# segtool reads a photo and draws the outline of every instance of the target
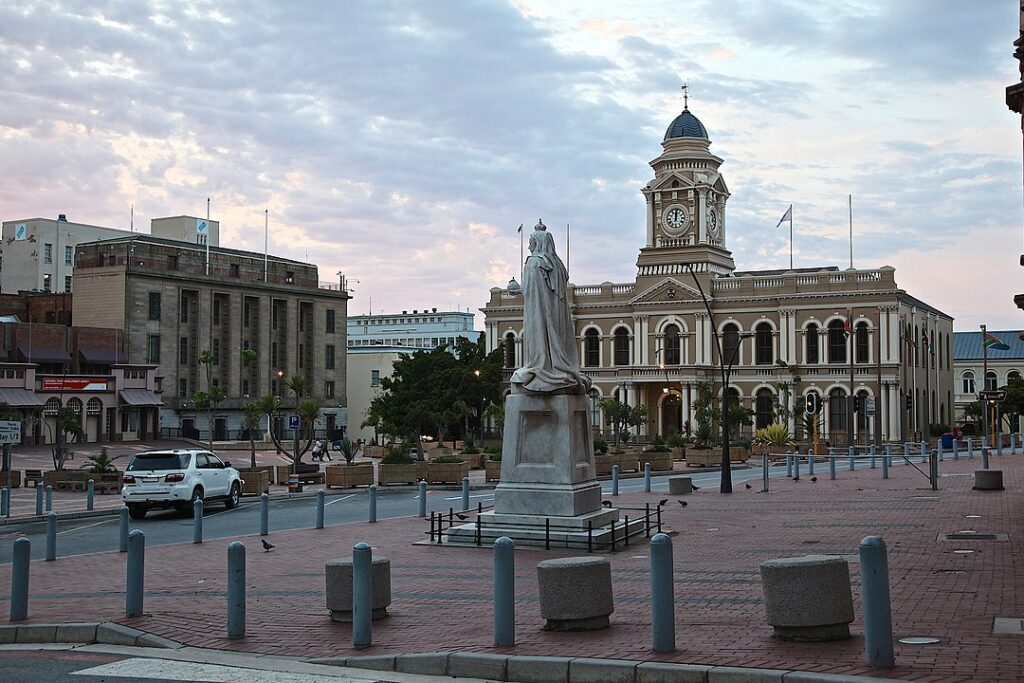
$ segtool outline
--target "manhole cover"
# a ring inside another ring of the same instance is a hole
[[[969,514],[971,515],[965,515],[965,518],[972,519],[979,519],[983,516],[974,514]]]
[[[968,573],[964,570],[950,569],[941,569],[937,570],[933,570],[932,573],[935,574],[963,574]]]
[[[818,540],[806,540],[801,542],[803,543],[801,544],[817,544],[821,542]]]
[[[956,554],[971,554],[975,552],[974,550],[968,549],[959,549],[952,551]]]
[[[991,541],[1004,542],[1008,541],[1008,535],[1005,533],[983,533],[970,530],[963,530],[945,534],[939,534],[936,540],[939,541]]]
[[[930,637],[906,637],[904,638],[900,638],[898,642],[909,645],[921,645],[936,644],[940,642],[939,638]]]
[[[940,498],[936,496],[913,496],[909,498],[909,500],[926,501],[931,501],[940,500]]]

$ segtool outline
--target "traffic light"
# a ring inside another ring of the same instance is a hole
[[[911,410],[913,405],[913,398],[911,393],[907,391],[906,396],[906,410]]]
[[[853,397],[853,412],[857,414],[860,410],[861,404],[861,396],[855,394]]]
[[[808,415],[812,415],[816,413],[816,394],[810,393],[805,396],[805,413]]]

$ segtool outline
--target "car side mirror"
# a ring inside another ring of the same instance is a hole
[[[224,469],[225,468],[230,468],[231,466],[231,462],[229,461],[223,461],[222,465]]]

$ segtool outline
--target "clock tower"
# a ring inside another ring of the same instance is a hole
[[[696,271],[718,276],[730,275],[735,269],[735,264],[726,246],[727,225],[726,204],[730,194],[719,169],[723,160],[710,152],[710,141],[704,125],[686,107],[669,125],[662,143],[663,153],[650,163],[655,176],[642,190],[646,203],[646,242],[637,261],[639,279],[685,272],[678,264],[690,262]]]

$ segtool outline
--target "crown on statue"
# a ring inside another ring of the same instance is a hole
[[[534,229],[540,231],[546,231],[546,227],[543,223],[542,219],[538,219],[538,222]]]

